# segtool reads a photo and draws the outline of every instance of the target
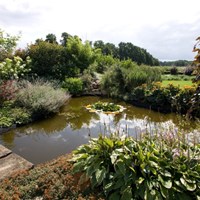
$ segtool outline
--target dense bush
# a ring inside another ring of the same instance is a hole
[[[58,112],[60,107],[65,103],[68,97],[64,91],[56,87],[51,83],[47,81],[37,80],[33,82],[28,82],[24,84],[24,88],[21,88],[16,97],[16,104],[27,109],[31,112],[34,119],[39,119],[37,118],[45,117],[50,114]]]
[[[175,75],[179,72],[178,71],[177,67],[173,67],[170,69],[170,73],[173,75]]]
[[[111,67],[105,74],[102,79],[102,87],[110,96],[122,98],[128,94],[130,94],[134,88],[141,85],[145,83],[149,84],[154,81],[160,81],[161,79],[161,75],[160,70],[145,66],[139,66],[135,63],[129,60],[127,61],[123,61]]]
[[[64,82],[63,83],[62,87],[66,89],[70,94],[75,95],[81,94],[83,90],[83,83],[81,79],[79,78],[66,78]]]
[[[60,64],[61,62],[61,56],[65,48],[59,45],[46,42],[39,42],[39,43],[32,45],[29,46],[28,53],[32,60],[32,73],[39,75],[37,76],[46,77],[61,78],[64,70],[62,64]]]
[[[197,94],[194,87],[192,87],[188,86],[181,89],[181,88],[172,84],[167,85],[169,86],[163,87],[162,88],[161,83],[157,82],[159,83],[154,83],[149,85],[145,84],[144,84],[133,89],[132,93],[128,96],[128,100],[134,104],[141,105],[139,106],[149,107],[155,110],[158,110],[162,112],[169,112],[174,111],[180,114],[187,114],[191,112],[192,115],[189,117],[195,118],[199,118],[200,116],[200,111],[199,100],[198,102],[194,107],[193,103],[194,99],[199,98],[199,93]]]
[[[137,141],[131,137],[119,137],[119,135],[112,135],[108,137],[100,135],[98,139],[91,139],[89,144],[83,145],[74,151],[74,172],[84,172],[81,178],[82,181],[90,180],[92,185],[94,188],[99,186],[103,188],[104,194],[108,197],[105,199],[115,200],[119,199],[123,200],[140,199],[173,199],[189,199],[187,200],[198,199],[200,196],[200,145],[189,145],[178,140],[171,133],[167,133],[160,138],[155,136],[144,137],[139,141]]]
[[[30,112],[26,109],[25,108],[15,107],[13,102],[11,101],[5,101],[3,105],[0,109],[0,127],[9,127],[13,125],[21,125],[29,123],[31,120],[31,116]]]

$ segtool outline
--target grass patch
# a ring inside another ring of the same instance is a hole
[[[193,86],[193,84],[191,80],[186,81],[182,80],[166,80],[162,81],[162,86],[165,87],[170,84],[173,84],[174,86],[178,86],[182,88],[184,88],[186,86]]]

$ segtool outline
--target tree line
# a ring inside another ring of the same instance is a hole
[[[134,45],[132,43],[128,42],[120,42],[117,47],[115,44],[111,43],[106,43],[101,40],[98,40],[93,42],[89,41],[90,46],[95,49],[100,49],[103,55],[110,55],[115,58],[122,60],[125,60],[130,59],[135,62],[139,65],[144,64],[152,66],[158,66],[159,64],[159,60],[153,57],[147,50]],[[63,32],[61,35],[60,45],[65,46],[67,45],[67,42],[70,37],[77,37],[81,40],[78,36],[73,36],[66,32]],[[55,44],[60,44],[57,40],[56,35],[52,33],[46,35],[46,39],[44,41]],[[38,39],[37,38],[36,43],[43,41],[42,39]]]

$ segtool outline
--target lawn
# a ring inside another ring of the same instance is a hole
[[[162,82],[162,86],[164,86],[164,87],[168,85],[168,84],[172,84],[176,86],[180,86],[182,88],[185,86],[192,86],[193,84],[191,80],[183,81],[185,80],[165,80],[163,81]]]

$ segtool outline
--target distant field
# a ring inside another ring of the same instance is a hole
[[[191,80],[187,81],[181,80],[163,80],[162,82],[162,86],[164,86],[164,87],[168,85],[169,84],[173,84],[173,85],[182,87],[187,86],[192,86],[193,84]]]

